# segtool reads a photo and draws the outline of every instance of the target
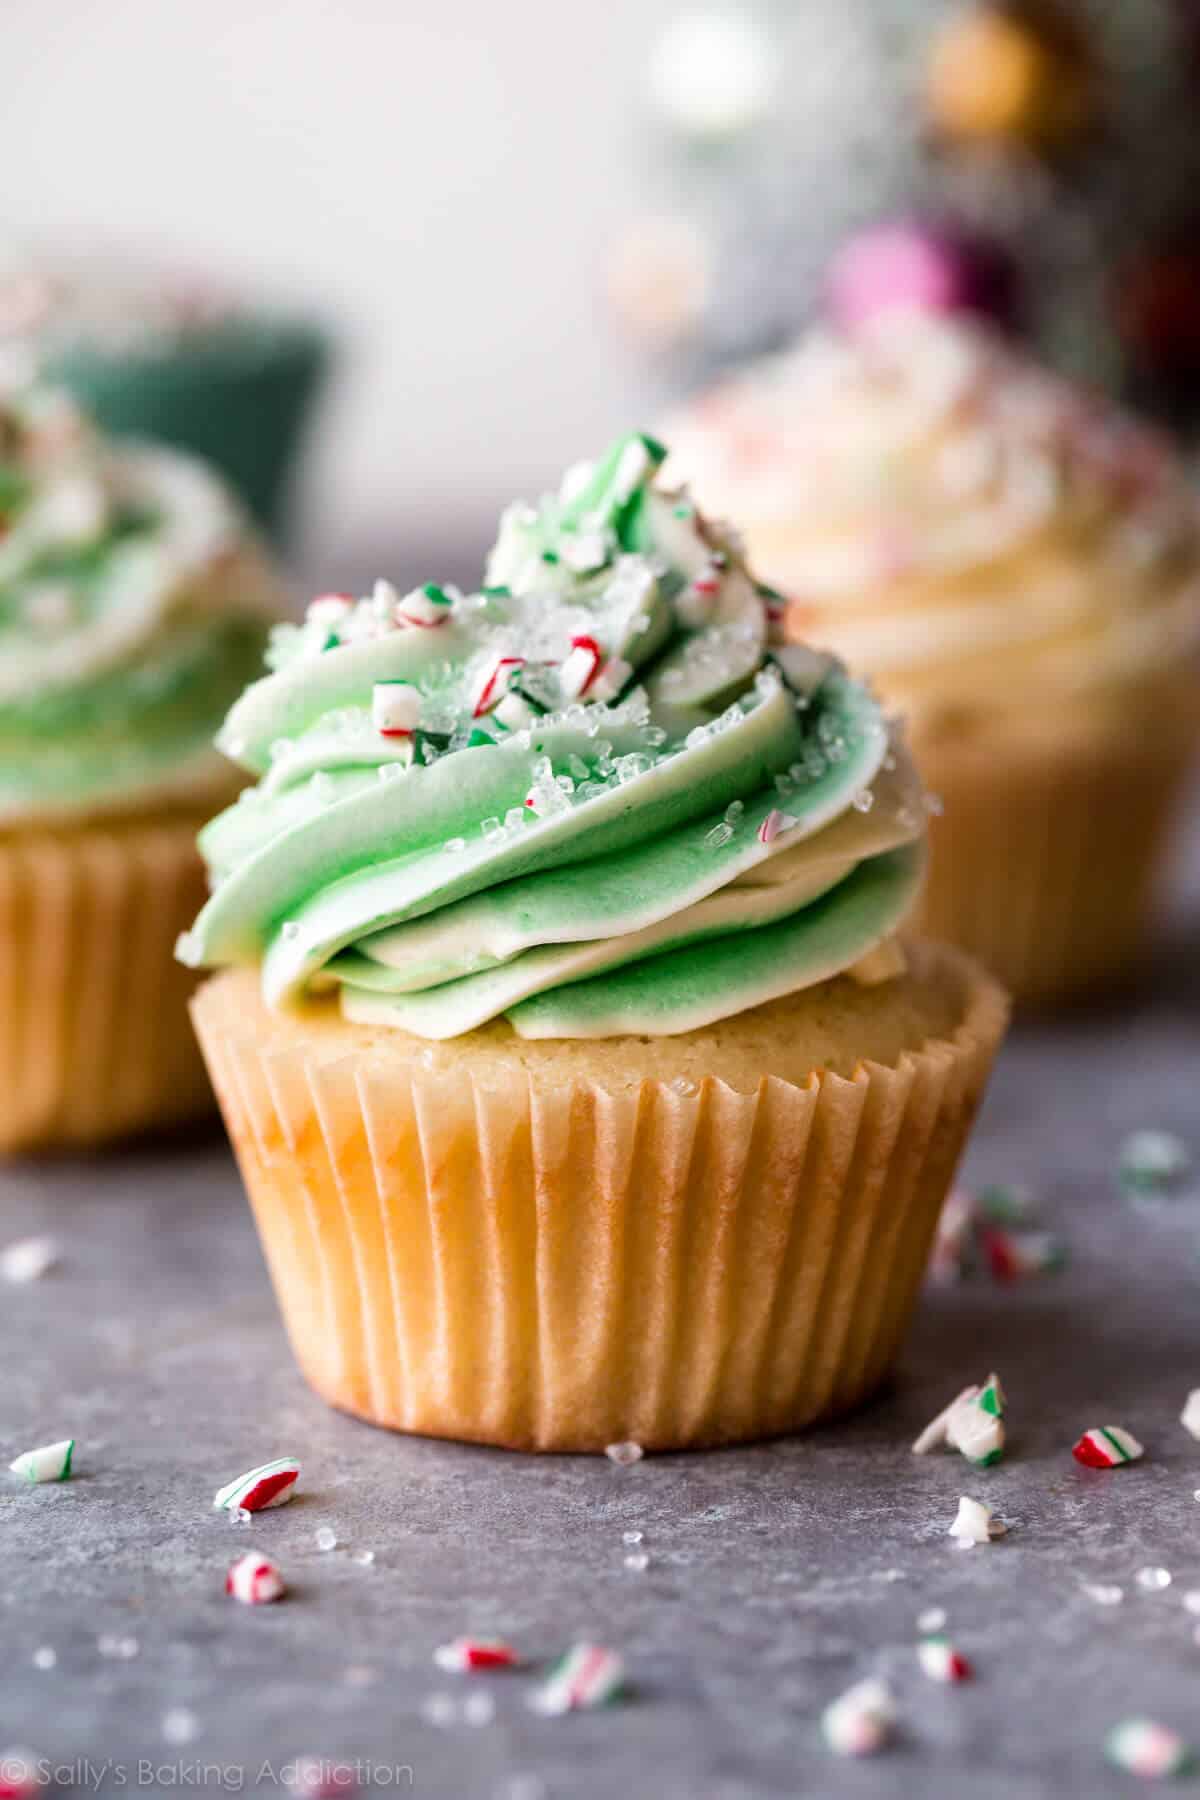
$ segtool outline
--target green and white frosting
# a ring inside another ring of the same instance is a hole
[[[233,500],[206,468],[167,450],[108,444],[94,433],[61,394],[0,375],[0,826],[144,808],[181,799],[211,804],[230,774],[212,747],[212,734],[227,707],[260,665],[269,619],[280,610],[282,593]]]
[[[218,743],[260,780],[201,834],[215,891],[179,951],[190,965],[261,963],[264,996],[275,1008],[334,985],[346,1018],[448,1039],[503,1014],[524,1038],[685,1032],[850,969],[896,930],[919,881],[924,820],[919,784],[872,696],[829,657],[772,642],[772,595],[751,578],[733,533],[702,518],[685,494],[655,484],[664,450],[647,437],[621,440],[598,464],[571,471],[557,495],[506,512],[480,593],[425,586],[404,597],[383,581],[367,599],[321,595],[302,626],[275,629],[268,674],[233,706]]]

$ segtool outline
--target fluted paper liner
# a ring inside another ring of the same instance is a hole
[[[1007,1018],[1003,994],[966,960],[937,950],[957,967],[964,994],[962,1022],[951,1036],[900,1056],[895,1067],[862,1062],[850,1078],[815,1071],[804,1085],[767,1077],[749,1094],[707,1078],[691,1093],[651,1080],[616,1091],[595,1081],[534,1079],[517,1066],[477,1080],[466,1052],[452,1079],[433,1079],[406,1037],[394,1053],[352,1028],[266,1014],[251,971],[228,972],[200,990],[192,1010],[243,1172],[295,1354],[312,1385],[331,1403],[390,1428],[541,1450],[592,1450],[629,1438],[651,1449],[720,1443],[785,1432],[860,1403],[885,1377],[911,1313],[936,1220]]]
[[[1175,813],[1194,757],[1191,732],[1161,736],[1134,732],[1107,744],[1032,746],[1002,758],[977,747],[917,746],[923,777],[942,803],[942,816],[930,822],[931,860],[915,926],[926,935],[958,945],[979,958],[1022,1004],[1043,1005],[1116,985],[1133,972],[1146,945]]]
[[[12,1152],[87,1145],[191,1117],[211,1106],[211,1092],[186,1009],[195,980],[174,961],[174,940],[191,922],[205,897],[204,875],[194,844],[199,821],[190,817],[48,831],[0,833],[0,1151]]]

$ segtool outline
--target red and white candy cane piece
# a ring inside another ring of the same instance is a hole
[[[559,674],[560,685],[564,696],[576,699],[586,694],[599,672],[603,662],[603,651],[595,638],[586,634],[572,637],[570,651],[563,661]]]
[[[435,1649],[434,1661],[438,1667],[449,1672],[465,1672],[515,1667],[518,1659],[515,1650],[508,1644],[499,1640],[475,1640],[465,1637],[460,1637]]]
[[[271,1603],[280,1599],[286,1591],[285,1583],[278,1567],[268,1559],[256,1553],[248,1553],[236,1561],[229,1570],[226,1579],[226,1594],[247,1605],[258,1605]]]
[[[862,1756],[875,1754],[885,1747],[892,1735],[895,1723],[895,1706],[890,1691],[883,1682],[872,1678],[855,1684],[827,1707],[822,1716],[822,1731],[829,1748],[839,1756]]]
[[[547,1680],[536,1692],[531,1702],[534,1710],[554,1717],[575,1710],[587,1710],[608,1704],[619,1698],[625,1684],[624,1665],[620,1655],[601,1647],[582,1642],[569,1650],[552,1669]]]
[[[616,698],[633,673],[632,665],[623,659],[616,657],[610,657],[592,681],[588,697],[594,701],[603,703]]]
[[[413,683],[400,679],[375,682],[372,692],[372,718],[375,728],[381,735],[391,738],[411,738],[421,717],[421,693]]]
[[[309,623],[325,627],[335,626],[344,619],[345,615],[355,604],[354,596],[344,593],[329,592],[316,596],[307,607],[306,618]]]
[[[945,1683],[956,1683],[972,1679],[974,1672],[972,1665],[943,1635],[935,1634],[921,1640],[916,1648],[921,1669],[929,1679]]]
[[[1119,1723],[1109,1734],[1105,1742],[1105,1756],[1116,1767],[1147,1779],[1162,1779],[1179,1775],[1194,1765],[1194,1755],[1188,1743],[1175,1731],[1147,1718],[1134,1718]]]
[[[453,610],[452,597],[436,583],[427,583],[407,594],[396,604],[395,617],[404,624],[425,629],[437,628],[447,623]]]
[[[505,695],[516,672],[524,666],[526,658],[517,656],[500,656],[493,659],[483,672],[477,684],[473,698],[473,716],[478,718],[492,710]]]
[[[260,1466],[240,1476],[217,1491],[213,1503],[214,1508],[235,1512],[258,1512],[290,1502],[300,1473],[300,1465],[296,1459],[284,1457]]]
[[[757,833],[758,841],[768,847],[783,832],[789,829],[798,822],[795,817],[777,809],[771,809],[761,822]]]
[[[1143,1446],[1129,1432],[1118,1426],[1111,1425],[1088,1429],[1072,1448],[1073,1457],[1084,1466],[1100,1469],[1109,1469],[1138,1460],[1144,1455]]]

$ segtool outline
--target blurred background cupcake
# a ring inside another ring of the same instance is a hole
[[[11,253],[0,265],[0,342],[35,354],[45,379],[66,386],[102,429],[115,436],[157,441],[202,457],[220,471],[270,535],[284,536],[297,461],[328,360],[327,336],[314,321],[281,311],[254,310],[214,286],[107,257],[44,261]]]
[[[923,927],[974,949],[1020,998],[1044,1002],[1087,990],[1129,973],[1141,943],[1168,834],[1200,733],[1200,523],[1195,496],[1171,447],[1157,434],[1037,365],[979,326],[896,310],[849,334],[818,332],[795,352],[717,387],[689,411],[674,434],[676,473],[693,479],[698,499],[744,521],[757,563],[788,597],[791,633],[835,650],[907,718],[916,755],[942,805],[922,914]]]
[[[95,432],[62,392],[28,384],[20,368],[5,371],[0,392],[0,1151],[90,1143],[193,1116],[210,1098],[185,1011],[189,985],[173,960],[174,943],[205,890],[194,838],[198,822],[239,783],[210,740],[228,702],[260,664],[269,623],[284,603],[280,583],[237,503],[207,466],[160,447],[118,447]]]

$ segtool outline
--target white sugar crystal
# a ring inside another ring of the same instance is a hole
[[[639,1544],[643,1541],[644,1535],[642,1531],[638,1530],[630,1530],[623,1533],[622,1538],[623,1543],[627,1545],[635,1545]]]
[[[182,1746],[192,1741],[198,1735],[199,1723],[195,1714],[185,1707],[176,1707],[169,1710],[163,1717],[161,1725],[162,1736],[169,1745]]]
[[[337,1547],[338,1539],[336,1531],[326,1525],[318,1529],[315,1535],[315,1539],[318,1550],[325,1552],[333,1551]]]
[[[1145,1592],[1161,1592],[1171,1585],[1172,1579],[1170,1571],[1165,1568],[1156,1566],[1147,1566],[1138,1570],[1135,1578],[1138,1586]]]
[[[719,849],[731,840],[734,834],[732,825],[722,821],[708,831],[704,839],[705,846],[711,849]]]
[[[57,1652],[50,1646],[41,1646],[33,1653],[32,1660],[33,1666],[42,1671],[52,1670],[57,1664]]]
[[[1124,1598],[1124,1590],[1119,1586],[1107,1584],[1084,1584],[1081,1590],[1086,1598],[1098,1605],[1109,1607],[1121,1604]]]
[[[985,1544],[995,1537],[1004,1534],[1006,1528],[993,1518],[991,1508],[967,1496],[961,1496],[956,1518],[948,1529],[949,1534],[957,1540],[961,1547],[971,1547],[978,1544]]]
[[[932,1607],[924,1610],[917,1618],[917,1628],[920,1633],[931,1634],[941,1632],[947,1623],[947,1615],[945,1609],[938,1607]]]
[[[632,1551],[623,1558],[624,1568],[634,1572],[643,1572],[648,1568],[650,1561],[649,1555],[643,1551]]]

